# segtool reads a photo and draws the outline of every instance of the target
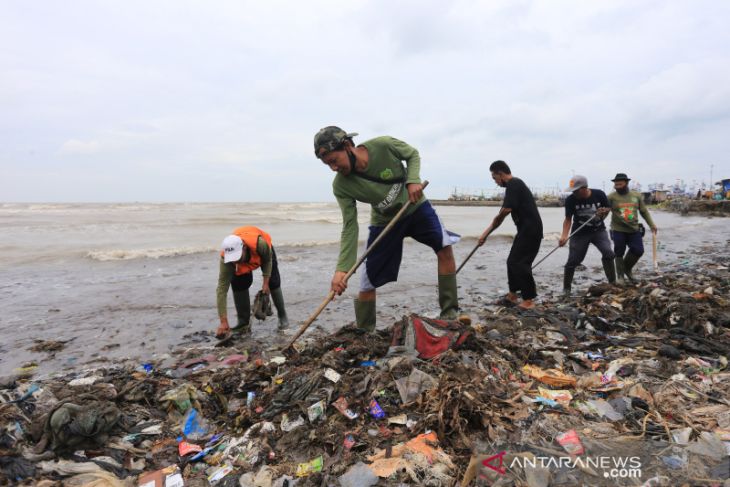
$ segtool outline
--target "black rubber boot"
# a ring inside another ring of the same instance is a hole
[[[575,268],[570,268],[566,267],[564,268],[563,291],[563,296],[567,298],[571,296],[571,291],[572,283],[575,271]]]
[[[358,327],[367,331],[370,332],[374,331],[376,326],[376,301],[360,301],[357,297],[354,301],[356,323]]]
[[[639,257],[629,251],[623,260],[624,264],[624,273],[627,279],[631,282],[636,282],[632,274],[632,270],[634,266],[638,261]]]
[[[278,329],[280,330],[288,328],[289,324],[284,301],[283,294],[281,288],[271,289],[271,298],[276,309],[279,322],[278,325]]]
[[[618,256],[614,258],[616,275],[616,282],[621,285],[625,284],[624,273],[624,261],[623,257],[618,257]]]
[[[438,275],[438,281],[439,303],[441,311],[440,316],[441,319],[454,320],[458,318],[458,297],[456,275],[455,273],[452,274]]]
[[[608,280],[608,282],[612,284],[616,282],[616,272],[614,264],[614,259],[602,259],[602,263],[604,271]]]
[[[250,327],[250,317],[251,313],[250,304],[250,299],[248,290],[245,291],[233,292],[233,298],[237,314],[237,326],[231,329],[234,331],[239,332],[248,331]]]

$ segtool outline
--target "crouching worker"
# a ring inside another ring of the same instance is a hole
[[[246,226],[235,229],[232,234],[223,240],[222,245],[217,293],[217,307],[221,323],[216,332],[216,338],[223,338],[231,331],[250,332],[250,320],[251,310],[249,289],[253,281],[253,270],[261,268],[263,276],[262,292],[270,295],[277,312],[280,330],[288,327],[288,323],[281,286],[276,254],[269,234],[254,226]],[[229,325],[227,314],[227,295],[229,287],[232,287],[234,302],[237,314],[237,325],[233,329]]]

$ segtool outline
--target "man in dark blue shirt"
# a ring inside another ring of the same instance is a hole
[[[573,233],[580,228],[570,239],[569,254],[564,270],[563,292],[566,297],[570,296],[573,278],[576,267],[581,264],[585,257],[590,244],[595,245],[602,255],[602,264],[609,283],[614,283],[616,279],[614,264],[614,253],[603,221],[610,211],[610,206],[606,194],[601,190],[588,188],[588,182],[586,177],[576,174],[570,181],[569,187],[565,190],[573,193],[565,200],[565,217],[559,245],[564,246],[568,240],[571,224]]]
[[[535,282],[532,273],[532,264],[539,250],[543,234],[543,227],[533,194],[521,179],[512,176],[509,166],[503,161],[496,161],[490,165],[490,171],[493,179],[498,185],[506,188],[505,195],[502,208],[491,224],[480,237],[478,245],[482,245],[492,231],[499,227],[508,214],[511,215],[517,230],[507,262],[509,293],[501,300],[506,304],[517,304],[519,300],[517,293],[520,292],[523,301],[518,305],[522,308],[527,309],[534,307],[533,300],[537,295]]]

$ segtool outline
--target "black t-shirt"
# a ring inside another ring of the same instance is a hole
[[[608,199],[605,193],[601,190],[590,188],[591,194],[587,199],[579,199],[574,193],[568,196],[565,202],[565,212],[566,218],[573,218],[571,233],[573,232],[593,216],[598,208],[609,207]],[[579,233],[588,233],[606,229],[602,218],[596,217],[583,227]]]
[[[513,176],[506,184],[506,191],[502,207],[511,209],[511,215],[514,223],[519,233],[527,233],[539,235],[542,239],[543,229],[542,222],[532,193],[522,180]]]

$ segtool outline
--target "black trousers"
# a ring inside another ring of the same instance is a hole
[[[514,293],[521,292],[522,300],[533,299],[537,296],[536,287],[531,268],[534,261],[539,251],[542,238],[540,234],[521,233],[519,231],[513,242],[507,261],[508,284],[510,292]]]
[[[253,281],[253,272],[240,275],[234,275],[231,281],[231,285],[233,292],[246,291],[249,289]],[[273,290],[280,288],[281,282],[275,250],[272,245],[272,273],[269,284],[270,289]]]

